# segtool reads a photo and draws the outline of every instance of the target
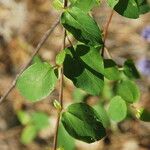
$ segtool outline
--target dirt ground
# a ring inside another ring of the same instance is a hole
[[[50,28],[55,21],[59,16],[61,12],[55,10],[52,6],[52,0],[0,0],[0,95],[3,95],[4,91],[9,87],[15,76],[29,59],[31,54],[46,30]],[[52,146],[56,112],[52,104],[52,100],[58,98],[58,86],[56,89],[52,94],[52,95],[42,101],[35,103],[30,103],[23,98],[19,93],[16,88],[12,91],[6,99],[0,106],[0,150],[49,150]],[[116,60],[121,66],[126,58],[132,58],[137,65],[141,59],[145,58],[150,60],[150,42],[145,40],[141,35],[142,32],[145,27],[150,26],[150,13],[146,14],[135,20],[122,17],[116,13],[114,13],[112,21],[110,25],[108,37],[106,43],[106,45],[114,60]],[[79,141],[76,142],[76,149],[79,150],[150,150],[150,123],[145,123],[141,121],[132,120],[128,120],[118,124],[118,129],[114,124],[113,131],[108,139],[103,140],[90,145]],[[31,144],[24,146],[20,141],[20,136],[24,126],[21,125],[16,114],[19,109],[24,109],[28,111],[42,111],[50,115],[52,122],[50,127],[38,135],[38,136]],[[48,61],[54,64],[56,54],[62,47],[62,27],[59,25],[41,49],[39,53],[40,56],[43,60]],[[141,79],[137,81],[142,93],[140,102],[134,105],[137,107],[143,106],[150,110],[150,74],[146,75],[141,73],[142,77]],[[111,9],[103,2],[102,6],[95,8],[92,12],[93,17],[95,18],[101,28],[104,28],[111,12]],[[75,87],[66,79],[64,93],[64,100],[66,105],[72,101],[72,93]]]

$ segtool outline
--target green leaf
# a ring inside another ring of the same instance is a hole
[[[59,52],[56,57],[56,64],[58,65],[62,65],[64,61],[66,54],[67,53],[63,50]]]
[[[138,112],[138,114],[136,114],[138,118],[139,119],[146,122],[150,122],[150,111],[146,110],[148,109],[141,108]]]
[[[111,59],[104,59],[104,75],[107,79],[112,80],[119,80],[120,78],[120,73],[118,69],[117,64]]]
[[[125,119],[125,118],[127,114],[127,106],[124,100],[119,96],[115,96],[115,97],[111,99],[110,104],[108,110],[108,114],[113,121],[119,122]]]
[[[25,127],[22,132],[21,137],[21,143],[26,144],[24,145],[31,143],[37,135],[37,132],[36,128],[32,125],[28,125],[30,126]]]
[[[33,102],[38,101],[48,96],[54,89],[57,79],[53,69],[52,68],[48,63],[35,63],[25,70],[19,78],[17,82],[17,87],[22,95],[27,99]]]
[[[96,111],[101,119],[102,122],[104,127],[107,128],[110,126],[110,121],[107,113],[104,107],[100,102],[99,104],[98,104],[92,107],[96,110]]]
[[[32,64],[37,63],[42,63],[42,61],[40,57],[36,55],[36,56],[33,57]]]
[[[123,69],[125,75],[130,78],[135,78],[136,79],[140,78],[139,72],[138,71],[135,66],[133,61],[132,60],[128,60],[126,61],[125,61]]]
[[[63,3],[59,0],[53,0],[52,4],[53,6],[56,10],[60,10],[63,9]]]
[[[75,140],[67,133],[62,124],[59,125],[58,136],[58,147],[63,148],[65,150],[75,150]]]
[[[17,114],[17,116],[22,125],[26,125],[31,121],[31,117],[30,116],[27,112],[23,111],[18,111]]]
[[[123,99],[129,103],[133,103],[137,101],[138,99],[139,101],[140,95],[140,91],[137,85],[133,82],[129,80],[124,80],[126,81],[121,81],[117,86],[117,94],[121,96]]]
[[[99,1],[97,0],[78,0],[74,3],[73,7],[75,7],[79,8],[83,11],[87,13],[88,12],[94,7],[99,5]]]
[[[85,92],[82,90],[78,88],[75,88],[72,95],[72,100],[73,98],[74,102],[82,102],[85,96],[86,96],[86,92]]]
[[[110,7],[112,8],[121,15],[125,17],[132,18],[134,19],[138,18],[140,14],[146,13],[150,11],[150,7],[147,0],[109,0],[107,1]]]
[[[97,24],[94,20],[93,18],[92,18],[81,10],[78,8],[74,7],[70,9],[68,9],[64,12],[63,13],[61,17],[61,22],[62,24],[66,29],[67,30],[72,33],[75,38],[79,41],[92,46],[98,46],[103,44],[102,39],[101,31],[100,30]]]
[[[74,103],[68,107],[66,112],[63,112],[61,120],[67,132],[73,137],[77,139],[88,143],[92,143],[101,139],[106,135],[106,133],[101,121],[98,115],[94,109],[88,105],[84,103]]]
[[[56,149],[58,150],[66,150],[64,148],[60,147],[58,148]]]
[[[108,82],[110,81],[105,79],[105,82],[103,90],[101,94],[101,96],[104,101],[107,100],[109,101],[113,96],[114,94],[113,84],[110,82]]]
[[[71,80],[77,88],[80,88],[84,90],[90,94],[95,95],[99,95],[103,88],[103,84],[104,84],[103,80],[103,76],[102,74],[104,70],[103,61],[100,55],[98,50],[92,47],[91,48],[87,46],[83,45],[77,45],[75,49],[72,47],[65,49],[66,53],[66,57],[64,63],[64,72],[65,76]]]
[[[36,129],[38,131],[48,127],[49,125],[49,119],[48,115],[42,112],[34,112],[32,115],[32,121],[31,121],[34,126]]]
[[[61,148],[57,148],[57,150],[66,150],[64,148],[60,147]]]
[[[148,12],[150,12],[150,1],[148,0],[137,0],[137,2],[139,6],[139,8],[140,14],[144,14]]]
[[[78,0],[69,0],[72,6],[73,4],[74,6],[74,3]]]

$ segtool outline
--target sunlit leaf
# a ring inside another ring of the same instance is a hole
[[[42,63],[42,61],[40,57],[38,56],[34,56],[32,62],[32,64],[37,63]]]
[[[31,143],[37,135],[37,131],[35,127],[32,125],[28,125],[30,126],[25,127],[23,131],[22,130],[21,138],[21,142],[26,145],[27,144]]]
[[[82,102],[85,96],[86,96],[86,92],[85,92],[82,90],[78,88],[75,88],[73,92],[72,97],[75,102]]]
[[[23,111],[18,111],[17,114],[17,116],[22,125],[26,125],[31,121],[31,117],[30,116],[27,112]]]
[[[99,1],[97,0],[76,0],[76,1],[73,5],[74,7],[78,7],[79,8],[83,11],[87,13],[89,11],[94,7],[99,5]]]
[[[55,9],[59,10],[63,9],[63,2],[60,1],[62,0],[53,0],[52,4]]]
[[[117,91],[118,95],[120,95],[123,99],[129,103],[133,103],[137,101],[138,99],[139,101],[140,95],[140,91],[137,85],[132,81],[128,80],[123,80],[125,81],[121,81],[117,86]]]
[[[110,117],[113,121],[119,122],[123,120],[123,118],[124,120],[127,114],[127,106],[125,101],[119,96],[115,96],[115,97],[111,99],[110,104],[108,109],[108,113]]]
[[[40,100],[46,97],[54,90],[55,84],[57,80],[57,78],[54,72],[54,69],[47,63],[35,63],[25,70],[19,78],[17,82],[17,87],[22,95],[28,100],[32,101],[33,102]]]
[[[36,112],[32,113],[32,123],[36,129],[37,130],[39,131],[40,130],[45,128],[49,126],[49,119],[48,115],[44,114],[46,113],[40,112]]]

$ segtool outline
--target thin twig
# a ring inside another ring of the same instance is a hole
[[[68,35],[66,36],[68,41],[71,47],[72,45],[73,47],[73,44]]]
[[[60,21],[60,16],[57,20],[52,26],[44,35],[41,39],[39,43],[35,49],[32,55],[29,60],[21,70],[16,76],[12,83],[8,89],[0,99],[0,105],[3,101],[9,94],[15,86],[17,81],[20,76],[31,63],[33,58],[39,51],[48,38],[59,23]]]
[[[60,81],[59,86],[60,86],[59,93],[59,101],[61,106],[61,110],[59,110],[58,111],[57,117],[55,130],[54,139],[53,146],[53,150],[56,150],[57,149],[57,145],[58,133],[60,118],[61,114],[61,111],[63,108],[63,79],[64,81],[63,77],[64,79],[63,74],[63,65],[60,69],[60,74],[59,72],[60,77]],[[64,51],[66,40],[66,30],[64,30],[63,45],[63,49]]]
[[[60,87],[59,100],[60,103],[62,108],[63,108],[63,64],[60,70]],[[66,35],[66,31],[64,28],[64,32],[63,43],[63,51],[65,49],[66,45],[66,39],[67,33]]]
[[[61,112],[63,108],[63,83],[64,79],[62,78],[64,78],[63,71],[63,64],[62,67],[60,69],[60,83],[59,87],[60,85],[59,94],[59,101],[61,106],[61,110],[58,111],[58,113],[57,117],[55,130],[54,137],[53,146],[53,150],[56,150],[57,149],[57,145],[58,133],[59,125],[61,114]],[[63,36],[64,34],[63,39],[63,47],[62,45],[63,51],[65,49],[66,45],[66,38],[67,34],[65,29],[64,28],[64,32]],[[68,0],[64,0],[64,8],[66,8],[68,4]]]
[[[104,47],[106,54],[110,60],[111,58],[112,60],[112,56],[109,51],[106,47]]]
[[[58,134],[59,124],[60,120],[60,116],[61,112],[59,111],[57,115],[57,117],[55,129],[54,137],[53,146],[53,150],[56,150],[57,148],[57,144]]]
[[[114,12],[114,10],[112,10],[107,23],[105,28],[104,35],[104,40],[103,38],[104,45],[102,49],[102,53],[101,54],[103,58],[104,55],[105,48],[106,38],[107,40],[109,26],[111,22]]]

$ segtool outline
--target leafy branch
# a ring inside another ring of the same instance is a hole
[[[16,76],[15,78],[8,89],[6,91],[2,97],[0,99],[0,104],[2,103],[5,98],[6,98],[16,85],[16,83],[18,79],[21,75],[31,63],[33,59],[37,54],[46,41],[52,33],[55,28],[56,28],[60,21],[60,16],[57,20],[52,26],[49,30],[47,30],[43,37],[41,39],[34,51],[29,60],[21,70]]]
[[[54,137],[53,148],[53,150],[56,150],[57,148],[58,134],[59,125],[61,114],[61,112],[63,108],[63,80],[64,76],[63,78],[64,75],[63,64],[59,70],[61,72],[59,73],[60,77],[60,81],[59,85],[60,83],[59,88],[60,86],[59,93],[59,102],[61,107],[62,108],[58,110],[58,112],[56,122]],[[62,50],[64,50],[66,46],[66,40],[67,34],[65,28],[64,30],[63,39],[63,43]],[[68,4],[68,0],[64,0],[64,9],[66,8]]]
[[[9,89],[1,98],[0,102],[2,102],[16,85],[20,92],[24,97],[32,102],[35,102],[41,100],[49,95],[55,88],[57,80],[59,79],[59,98],[53,102],[57,110],[57,117],[54,136],[53,146],[53,150],[56,150],[58,146],[59,126],[60,120],[69,137],[69,135],[76,139],[89,143],[95,142],[107,136],[107,131],[110,127],[110,119],[117,123],[123,121],[127,116],[128,110],[130,105],[136,102],[140,99],[140,91],[135,81],[135,80],[141,78],[135,66],[133,61],[129,59],[125,61],[120,70],[116,62],[112,58],[105,45],[106,39],[108,35],[108,31],[113,15],[114,11],[118,12],[122,16],[135,19],[143,13],[149,12],[150,8],[145,6],[149,5],[144,1],[144,4],[134,0],[134,6],[132,1],[128,0],[127,8],[124,8],[124,2],[117,0],[107,0],[109,6],[113,9],[109,18],[103,36],[102,32],[97,23],[89,13],[94,6],[98,6],[100,2],[96,0],[64,0],[63,5],[60,0],[56,0],[62,8],[63,11],[60,18],[54,24],[45,34],[38,45],[30,59],[25,66],[16,77]],[[102,96],[106,86],[110,87],[108,91],[114,93],[109,97],[110,101],[106,101],[109,106],[107,110],[105,110],[105,105],[98,104],[96,107],[89,105],[82,101],[78,103],[74,103],[68,106],[64,112],[63,91],[64,76],[71,80],[75,87],[82,89],[88,94],[94,96]],[[30,65],[33,58],[38,52],[60,21],[64,29],[63,36],[63,45],[61,50],[56,57],[56,66],[52,67],[50,63],[40,61]],[[142,109],[137,116],[140,119],[144,121],[149,121],[145,116],[150,116],[150,112],[146,111]],[[67,31],[70,32],[77,41],[76,43],[72,43],[67,35]],[[109,59],[103,58],[105,50]],[[66,45],[66,39],[70,44],[69,48]],[[69,1],[71,6],[67,7],[67,6]],[[132,13],[132,8],[136,12]],[[99,54],[101,49],[101,55]]]

